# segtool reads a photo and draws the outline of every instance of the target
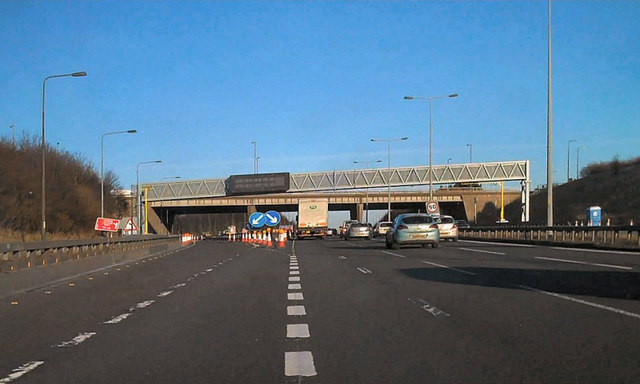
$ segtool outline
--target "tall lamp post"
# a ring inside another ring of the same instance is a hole
[[[257,157],[256,158],[256,169],[255,173],[257,174],[259,171],[259,160],[262,158],[259,156]]]
[[[101,163],[100,168],[101,190],[101,212],[100,217],[104,217],[104,173],[103,169],[104,161],[104,137],[108,135],[123,134],[133,134],[137,133],[137,130],[127,130],[125,131],[116,131],[104,133],[101,137]]]
[[[354,164],[364,164],[366,168],[370,168],[370,164],[376,163],[380,163],[383,161],[381,160],[376,160],[374,161],[353,161]],[[369,219],[368,212],[368,188],[365,188],[366,195],[365,198],[365,222],[369,223],[368,222],[368,217]]]
[[[472,163],[473,162],[472,157],[472,151],[473,145],[471,144],[466,144],[467,147],[469,147],[469,163]]]
[[[254,151],[253,155],[254,159],[254,174],[256,174],[258,173],[257,146],[257,141],[252,141]]]
[[[139,162],[136,166],[136,182],[137,188],[136,186],[137,202],[137,220],[138,230],[140,230],[141,220],[141,208],[140,194],[139,171],[139,166],[145,164],[162,163],[162,160],[156,160],[154,161],[149,161]],[[145,203],[146,205],[146,200]]]
[[[42,154],[42,181],[41,216],[42,225],[41,230],[41,237],[43,241],[46,240],[46,190],[45,186],[46,180],[46,174],[45,170],[46,160],[45,154],[46,150],[45,137],[45,117],[46,81],[53,78],[66,77],[81,77],[86,76],[86,72],[78,72],[48,76],[43,80],[42,89],[42,112],[41,116],[42,128],[42,142],[41,146]]]
[[[553,226],[553,174],[552,151],[553,147],[552,142],[552,40],[551,17],[551,0],[548,0],[548,78],[547,89],[548,93],[547,108],[547,226],[549,227]]]
[[[388,193],[388,212],[387,221],[391,221],[391,206],[390,187],[390,183],[391,173],[390,169],[391,149],[391,142],[408,140],[408,137],[401,137],[403,138],[385,139],[373,139],[375,138],[369,139],[373,142],[386,142],[388,145],[388,171],[387,175]]]
[[[567,182],[571,181],[570,180],[570,146],[572,142],[577,142],[577,140],[575,139],[570,139],[572,140],[568,140],[567,160]],[[577,174],[576,177],[577,179]]]
[[[576,179],[578,179],[580,177],[579,172],[580,152],[580,150],[586,148],[586,146],[581,146],[577,148],[576,168]]]
[[[433,128],[432,119],[432,110],[433,100],[439,99],[452,98],[458,97],[457,93],[452,94],[439,96],[421,97],[407,96],[404,97],[405,100],[429,100],[429,197],[431,201],[433,198],[432,186],[433,182],[432,161]]]

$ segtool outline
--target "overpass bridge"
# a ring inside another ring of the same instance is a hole
[[[517,161],[439,165],[434,167],[432,176],[428,166],[350,170],[289,174],[289,186],[285,193],[238,196],[227,196],[227,179],[184,180],[145,184],[149,209],[149,222],[157,233],[167,233],[176,215],[222,213],[241,215],[235,221],[257,210],[273,209],[288,212],[297,212],[298,199],[316,197],[329,198],[329,210],[349,210],[352,218],[362,219],[362,213],[368,201],[369,209],[385,209],[388,201],[387,191],[365,192],[371,190],[392,187],[391,202],[393,209],[424,209],[424,203],[430,198],[427,191],[398,191],[398,188],[428,185],[431,176],[433,185],[501,183],[511,181],[520,182],[520,191],[508,191],[505,195],[505,204],[520,198],[522,203],[522,222],[529,221],[530,163],[526,161]],[[487,190],[440,189],[434,191],[434,199],[440,202],[445,214],[449,210],[458,217],[476,218],[478,203],[482,209],[486,203],[494,202],[499,192]]]

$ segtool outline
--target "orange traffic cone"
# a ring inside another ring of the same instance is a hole
[[[269,229],[267,233],[267,247],[273,247],[272,234],[271,230]]]
[[[279,231],[278,248],[284,248],[285,246],[285,239],[286,235],[284,230],[281,230]]]

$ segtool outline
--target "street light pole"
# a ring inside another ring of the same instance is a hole
[[[571,181],[570,180],[570,144],[573,142],[577,142],[577,140],[576,139],[572,139],[568,141],[567,160],[567,182]]]
[[[259,156],[257,157],[256,158],[256,173],[255,171],[256,175],[259,171],[259,161],[261,157]]]
[[[423,97],[405,96],[404,99],[407,100],[429,100],[429,199],[432,200],[433,196],[432,188],[433,184],[432,159],[433,130],[432,117],[432,108],[433,100],[439,99],[450,98],[454,98],[459,96],[455,93],[453,94],[438,96]]]
[[[9,126],[12,131],[12,147],[16,148],[15,147],[15,131],[14,127],[15,128],[13,124]]]
[[[258,168],[257,161],[258,163],[257,156],[257,141],[252,141],[251,143],[253,144],[254,150],[254,174],[257,174],[258,172]]]
[[[127,130],[125,131],[117,131],[105,133],[101,136],[101,163],[100,168],[101,190],[101,212],[100,217],[104,217],[104,175],[103,171],[104,159],[104,137],[108,135],[123,134],[127,133],[128,134],[132,134],[137,133],[137,130]]]
[[[552,49],[551,10],[551,0],[548,0],[548,98],[547,129],[547,226],[549,227],[553,226],[553,182],[552,145],[552,63]]]
[[[46,171],[45,173],[46,160],[45,151],[46,153],[45,132],[45,101],[46,81],[53,78],[66,77],[70,76],[73,77],[81,77],[86,76],[86,72],[76,72],[72,73],[48,76],[43,80],[42,89],[42,111],[41,115],[42,129],[41,141],[42,161],[42,186],[41,209],[41,219],[42,223],[41,232],[41,237],[43,241],[46,240],[46,189],[45,185],[46,181]]]
[[[408,140],[408,137],[401,137],[403,138],[391,139],[371,139],[372,142],[387,142],[388,146],[388,170],[387,174],[388,194],[388,212],[387,221],[391,221],[391,204],[390,187],[391,169],[390,171],[391,147],[391,142],[396,141],[401,141]]]
[[[369,219],[368,212],[368,188],[365,187],[366,196],[365,199],[365,216],[366,214],[365,222],[369,223],[368,222],[368,217]],[[369,167],[371,163],[379,163],[383,161],[381,160],[377,160],[373,161],[353,161],[354,164],[365,164],[365,167]]]
[[[141,219],[141,207],[140,194],[139,171],[139,166],[144,164],[161,163],[162,163],[162,160],[154,160],[156,161],[151,161],[139,162],[136,166],[136,184],[137,206],[137,219],[138,231],[140,231]],[[145,204],[147,203],[145,200]]]
[[[450,162],[452,159],[453,158],[448,158],[447,160],[447,164],[450,164]]]
[[[465,145],[469,147],[469,163],[470,163],[474,162],[472,160],[472,146],[473,148],[472,144],[467,144]]]

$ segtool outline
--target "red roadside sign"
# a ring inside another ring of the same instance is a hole
[[[102,231],[117,232],[119,227],[120,220],[116,219],[104,218],[97,218],[97,219],[94,230],[98,231]]]
[[[432,214],[439,214],[439,205],[437,201],[429,201],[428,203],[427,201],[426,207],[427,213]]]

